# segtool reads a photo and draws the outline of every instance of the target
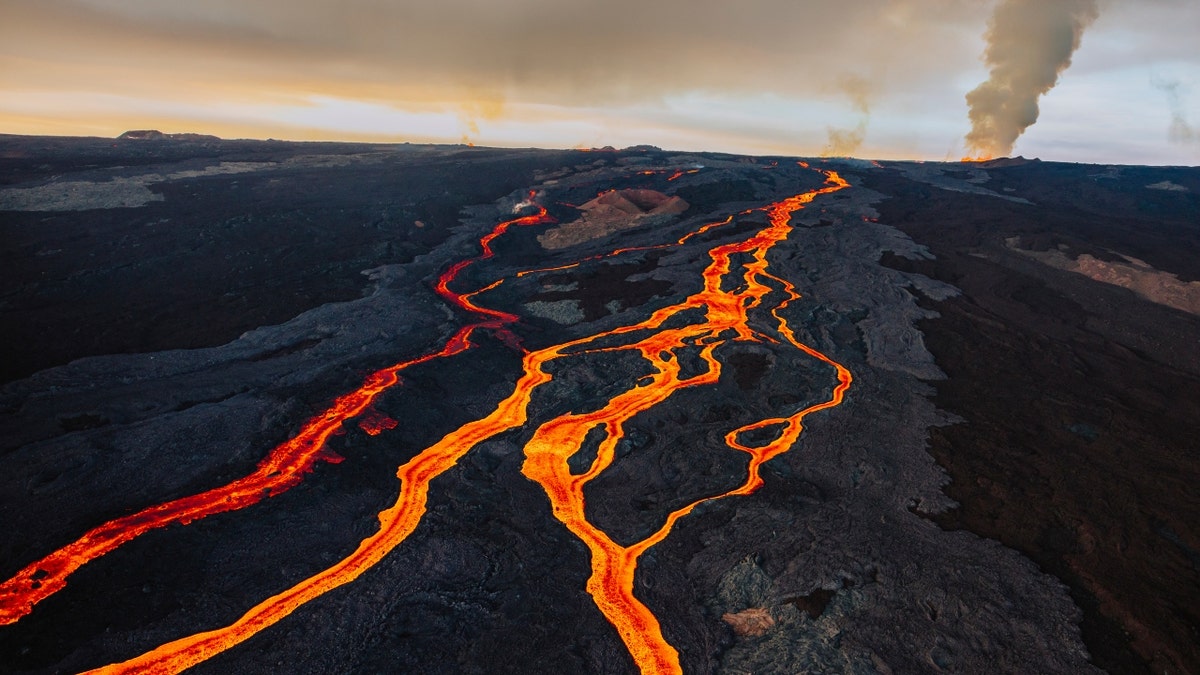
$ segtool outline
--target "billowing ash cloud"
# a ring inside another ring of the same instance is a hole
[[[1059,76],[1071,64],[1071,56],[1079,46],[1084,29],[1096,19],[1098,12],[1096,0],[1001,0],[989,23],[984,60],[990,70],[990,78],[966,95],[972,127],[966,138],[969,157],[983,158],[1009,155],[1017,138],[1039,117],[1038,99],[1056,84]]]

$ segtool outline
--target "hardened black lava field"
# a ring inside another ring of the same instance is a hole
[[[208,137],[77,139],[0,136],[0,264],[4,280],[0,406],[0,672],[411,672],[415,673],[1200,672],[1200,507],[1194,487],[1200,478],[1200,169],[1081,165],[1016,159],[952,163],[749,157],[640,148],[556,151],[438,146],[225,141]]]

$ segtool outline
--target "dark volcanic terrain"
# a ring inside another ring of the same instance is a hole
[[[4,277],[0,410],[0,672],[72,673],[127,661],[203,631],[221,631],[315,578],[371,559],[251,633],[191,660],[193,672],[632,673],[672,651],[684,673],[1200,673],[1200,202],[1200,170],[1014,161],[956,164],[757,158],[639,148],[592,152],[240,141],[143,135],[114,140],[0,137],[0,264]],[[659,533],[665,522],[674,526],[637,557],[631,595],[659,624],[630,632],[588,589],[594,565]],[[761,466],[762,487],[731,496],[756,470],[744,445],[784,450]],[[576,484],[581,503],[545,486],[538,462]],[[220,495],[211,511],[179,511],[144,531],[147,523],[206,494]],[[263,460],[293,446],[308,459],[280,467]],[[591,419],[577,445],[554,430]],[[665,645],[650,657],[631,646],[648,634]],[[438,450],[462,446],[426,472]],[[841,398],[840,366],[854,377]],[[789,421],[804,431],[785,444]]]

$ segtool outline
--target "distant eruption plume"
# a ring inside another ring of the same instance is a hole
[[[1173,143],[1187,144],[1200,142],[1200,134],[1188,123],[1181,93],[1182,85],[1179,80],[1157,80],[1152,81],[1152,85],[1163,92],[1167,97],[1171,114],[1171,121],[1168,131],[1168,140]]]
[[[867,130],[867,120],[863,119],[854,127],[849,129],[827,128],[828,141],[821,153],[821,157],[849,157],[855,155],[864,142]]]
[[[855,75],[847,75],[838,81],[835,88],[848,97],[854,109],[863,116],[854,128],[827,128],[828,142],[821,154],[822,157],[841,157],[852,156],[859,150],[865,139],[870,115],[871,85],[866,79]]]
[[[986,37],[988,45],[983,58],[990,71],[988,80],[966,95],[972,128],[966,137],[968,159],[982,159],[1009,155],[1017,139],[1039,117],[1038,99],[1056,85],[1059,75],[1071,64],[1071,57],[1080,44],[1082,33],[1098,16],[1097,0],[1000,0],[990,21]]]

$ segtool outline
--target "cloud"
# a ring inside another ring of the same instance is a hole
[[[869,72],[897,85],[931,75],[926,68],[936,51],[963,56],[969,48],[952,19],[976,17],[979,12],[971,0],[872,0],[841,4],[771,0],[669,2],[522,0],[446,0],[437,3],[354,0],[332,3],[322,0],[6,0],[6,27],[0,30],[8,52],[36,62],[81,64],[106,87],[135,88],[138,80],[178,92],[194,82],[207,89],[223,84],[248,97],[261,90],[368,98],[410,105],[468,98],[478,90],[526,102],[567,105],[617,105],[686,91],[772,92],[782,96],[826,96],[847,71]]]
[[[0,0],[0,131],[117,134],[126,129],[160,125],[169,130],[293,138],[420,139],[527,145],[621,144],[627,139],[662,145],[765,153],[839,151],[852,147],[877,157],[938,157],[966,131],[962,94],[986,77],[977,57],[993,0],[863,0],[846,4],[804,0],[604,0],[341,0]],[[1190,28],[1200,17],[1195,0],[1097,0],[1105,10],[1075,60],[1098,75],[1147,66],[1166,53],[1188,80],[1198,60]],[[1106,132],[1091,156],[1129,138]],[[1082,135],[1085,119],[1071,119]]]

